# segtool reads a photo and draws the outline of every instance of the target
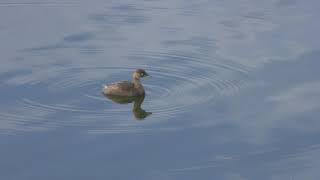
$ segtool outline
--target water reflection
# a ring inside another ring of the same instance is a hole
[[[258,1],[248,0],[237,3],[230,1],[165,1],[103,1],[99,0],[70,2],[70,6],[56,0],[45,0],[36,2],[31,0],[5,0],[0,5],[0,47],[1,51],[0,82],[0,157],[0,179],[59,179],[83,179],[88,176],[97,179],[185,179],[219,179],[223,180],[256,179],[318,179],[320,164],[319,115],[320,103],[320,60],[320,47],[317,39],[320,25],[314,21],[320,16],[319,9],[320,1],[275,0],[271,1]],[[101,85],[106,81],[115,82],[126,79],[137,66],[146,69],[154,76],[152,81],[145,82],[148,97],[124,98],[109,97],[108,103],[101,93]],[[148,117],[148,121],[136,122],[132,116],[142,120]],[[146,112],[142,107],[152,112]],[[73,167],[73,171],[66,167]]]
[[[145,95],[133,97],[123,97],[119,96],[107,95],[104,94],[105,97],[111,100],[116,103],[121,104],[126,104],[133,103],[133,106],[132,111],[134,115],[137,120],[142,120],[146,118],[148,116],[152,114],[152,112],[148,112],[141,108],[142,103],[144,102],[145,96]]]

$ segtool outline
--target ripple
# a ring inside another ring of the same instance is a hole
[[[194,123],[186,124],[182,127],[170,124],[168,120],[187,112],[198,106],[205,106],[206,103],[212,103],[218,98],[235,94],[243,88],[246,84],[246,77],[249,69],[245,66],[226,60],[216,60],[211,57],[202,55],[186,55],[179,53],[166,53],[142,52],[129,58],[139,58],[141,61],[154,62],[154,67],[146,64],[138,66],[145,69],[153,77],[148,80],[143,80],[147,95],[142,105],[143,108],[153,113],[152,114],[149,121],[143,121],[149,123],[138,123],[132,120],[132,108],[132,104],[124,105],[115,104],[103,96],[101,92],[103,84],[125,79],[130,79],[132,73],[137,67],[94,67],[61,68],[50,71],[51,75],[47,79],[42,77],[35,77],[29,78],[28,84],[21,85],[37,86],[41,85],[39,94],[45,94],[46,97],[34,95],[21,98],[16,108],[17,114],[0,114],[0,116],[12,121],[23,122],[23,126],[28,126],[42,128],[52,128],[69,126],[82,127],[87,128],[90,132],[99,133],[103,132],[108,133],[115,133],[130,132],[134,133],[149,132],[159,130],[175,130],[189,126],[193,126]],[[34,90],[39,91],[39,86]]]

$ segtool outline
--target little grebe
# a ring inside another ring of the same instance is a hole
[[[150,76],[142,69],[137,69],[133,74],[132,76],[133,78],[132,82],[126,81],[115,83],[109,85],[105,85],[103,89],[103,94],[107,95],[122,96],[129,96],[127,97],[134,96],[140,96],[145,94],[145,91],[143,86],[140,81],[141,78],[143,77]]]

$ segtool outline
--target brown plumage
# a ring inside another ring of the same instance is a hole
[[[137,69],[133,74],[132,76],[133,78],[132,82],[126,81],[124,81],[107,85],[103,88],[103,92],[105,95],[124,96],[138,96],[146,94],[143,86],[140,81],[141,78],[143,77],[150,76],[142,69]]]

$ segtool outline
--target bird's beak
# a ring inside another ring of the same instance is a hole
[[[149,77],[147,78],[153,77],[149,75],[150,74],[145,73],[145,77]]]

